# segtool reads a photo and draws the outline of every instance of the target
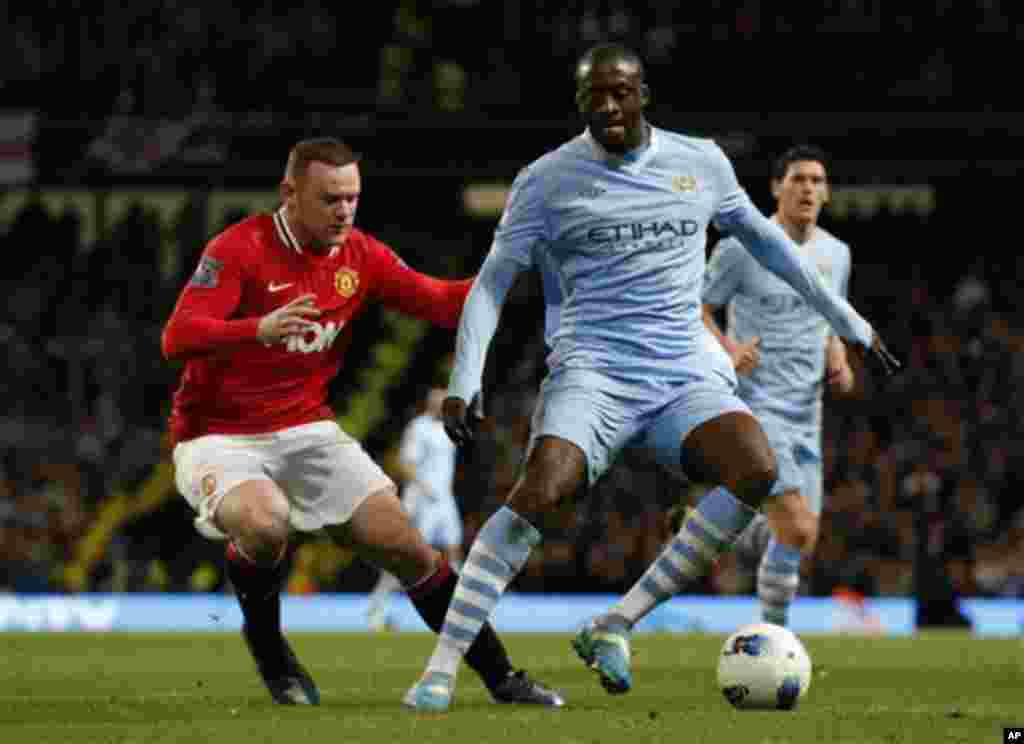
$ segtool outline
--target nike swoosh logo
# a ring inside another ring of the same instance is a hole
[[[268,291],[272,293],[278,292],[293,286],[293,283],[277,284],[271,281],[268,285]]]

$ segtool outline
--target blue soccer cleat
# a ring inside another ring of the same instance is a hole
[[[442,713],[447,712],[451,705],[454,691],[454,676],[441,672],[433,671],[425,674],[421,680],[411,687],[403,698],[403,704],[407,707],[421,712],[434,713]]]
[[[603,625],[598,625],[591,619],[578,633],[573,641],[573,646],[577,654],[589,667],[598,673],[603,687],[611,694],[620,694],[628,692],[632,685],[631,669],[630,632],[624,623],[610,623]]]

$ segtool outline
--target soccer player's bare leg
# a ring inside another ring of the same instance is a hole
[[[420,710],[439,712],[447,710],[451,703],[458,666],[464,655],[469,660],[468,650],[481,636],[482,628],[507,587],[526,563],[533,547],[540,543],[543,517],[563,501],[574,497],[586,482],[586,458],[582,450],[574,444],[558,437],[545,436],[539,438],[527,460],[523,474],[513,489],[506,504],[486,521],[469,551],[435,650],[420,681],[412,687],[406,697],[407,704]]]
[[[215,525],[230,538],[227,550],[227,571],[244,616],[243,635],[272,699],[279,704],[319,704],[320,695],[311,677],[301,665],[281,631],[280,594],[291,568],[288,548],[289,524],[289,505],[285,494],[271,480],[257,479],[242,482],[226,493],[213,516]]]
[[[353,546],[360,556],[380,569],[393,574],[402,582],[412,603],[427,625],[440,633],[458,579],[441,552],[427,544],[422,536],[413,526],[393,487],[372,494],[359,506],[346,524],[326,528],[329,534],[339,543]],[[491,626],[486,623],[466,654],[467,664],[479,674],[496,702],[558,706],[562,704],[561,696],[512,667],[506,649]]]
[[[629,636],[635,624],[658,605],[673,596],[690,583],[706,574],[721,553],[728,549],[753,518],[757,509],[768,497],[777,477],[775,457],[766,436],[754,416],[741,412],[730,412],[706,421],[691,432],[682,444],[681,461],[688,473],[706,482],[718,483],[688,515],[678,533],[632,588],[604,614],[590,621],[575,638],[574,647],[582,659],[598,673],[602,686],[612,694],[628,692],[632,685]]]
[[[289,504],[286,496],[273,481],[261,479],[242,482],[225,494],[214,515],[215,525],[224,533],[229,535],[243,555],[258,565],[274,565],[281,559],[288,542],[289,530]]]

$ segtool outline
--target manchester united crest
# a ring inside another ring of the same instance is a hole
[[[357,292],[359,285],[359,274],[355,270],[346,267],[338,270],[335,275],[335,286],[338,293],[345,298],[350,298]]]
[[[202,496],[208,498],[213,495],[217,487],[217,480],[214,474],[209,473],[201,478],[200,488]]]

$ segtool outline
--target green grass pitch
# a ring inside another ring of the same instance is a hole
[[[567,744],[666,742],[762,743],[845,742],[858,744],[908,742],[967,742],[977,744],[1002,742],[1003,726],[1024,726],[1024,648],[1018,639],[981,640],[959,633],[929,633],[916,638],[804,637],[816,668],[811,689],[794,712],[739,712],[730,708],[715,686],[715,667],[722,636],[649,634],[637,636],[634,643],[634,690],[625,696],[609,697],[570,651],[570,635],[504,635],[514,663],[565,692],[570,705],[561,711],[493,705],[473,673],[464,667],[453,710],[444,716],[416,714],[400,707],[401,696],[418,675],[434,644],[427,634],[296,634],[291,641],[320,685],[324,703],[316,709],[272,706],[237,634],[223,633],[144,635],[0,634],[0,743],[175,742],[228,744],[403,743],[557,742]]]

